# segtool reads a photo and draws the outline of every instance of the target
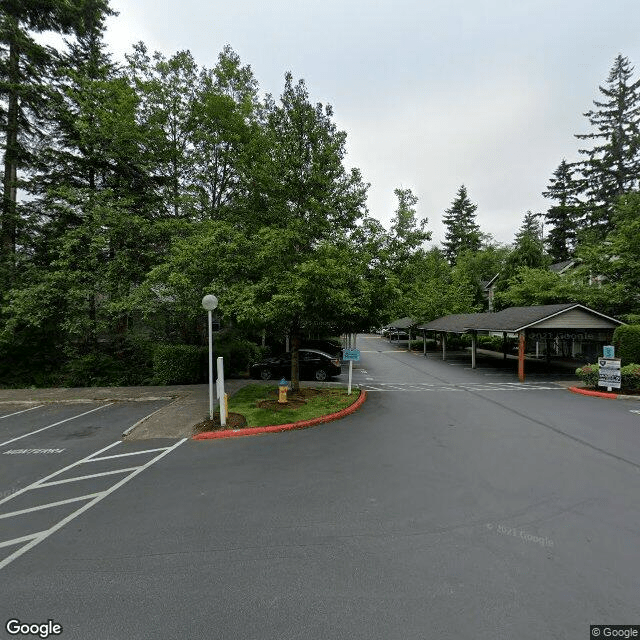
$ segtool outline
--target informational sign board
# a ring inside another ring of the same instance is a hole
[[[603,357],[606,359],[611,359],[615,358],[615,349],[613,345],[607,345],[603,346]]]
[[[621,389],[621,360],[618,358],[598,358],[599,370],[599,375],[598,386]]]
[[[345,349],[343,353],[343,360],[348,361],[360,361],[360,350],[356,349]]]

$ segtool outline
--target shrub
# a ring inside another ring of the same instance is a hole
[[[465,349],[466,347],[471,346],[472,338],[470,334],[447,334],[446,341],[447,349],[452,351]]]
[[[623,325],[616,328],[613,337],[613,344],[616,350],[616,356],[622,359],[622,366],[640,362],[640,325]]]
[[[503,348],[503,341],[502,337],[494,336],[482,335],[477,337],[477,341],[478,347],[486,349],[495,351],[502,352]]]
[[[193,384],[206,382],[207,368],[207,358],[208,348],[190,345],[158,345],[154,353],[153,363],[154,383],[163,385],[172,384]]]
[[[636,364],[630,364],[621,368],[621,391],[640,391],[640,365]],[[596,389],[598,388],[599,368],[598,364],[589,364],[576,370],[576,374],[587,387]]]
[[[224,336],[220,336],[214,343],[215,357],[224,357],[224,365],[225,377],[229,377],[241,375],[247,373],[250,365],[262,359],[266,349],[258,346],[250,340],[240,338]]]
[[[588,364],[580,368],[576,369],[576,374],[585,385],[590,388],[597,388],[598,384],[599,370],[599,366],[596,364]]]
[[[640,365],[636,364],[630,364],[621,368],[622,385],[622,389],[626,391],[640,391]]]
[[[82,356],[76,357],[67,362],[63,368],[62,373],[65,385],[75,387],[107,386],[124,384],[122,377],[122,371],[118,362],[110,355],[98,352],[94,352]]]

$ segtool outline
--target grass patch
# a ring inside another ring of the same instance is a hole
[[[229,401],[229,411],[244,415],[247,421],[247,427],[257,427],[291,423],[314,418],[337,412],[353,404],[358,398],[361,390],[352,388],[352,394],[347,396],[347,390],[342,388],[301,388],[299,395],[289,391],[288,397],[291,403],[284,405],[277,405],[278,391],[278,386],[248,385],[237,392]]]

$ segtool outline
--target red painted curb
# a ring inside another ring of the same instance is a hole
[[[594,391],[589,390],[576,387],[569,387],[569,390],[574,393],[590,396],[597,397],[612,399],[618,399],[618,394],[604,392]]]
[[[234,430],[226,430],[205,432],[192,436],[192,440],[202,440],[228,438],[279,432],[305,428],[340,419],[354,412],[361,407],[366,398],[366,390],[361,390],[360,396],[353,404],[346,408],[337,412],[309,420],[286,424],[249,428]]]

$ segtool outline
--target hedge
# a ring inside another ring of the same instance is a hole
[[[613,337],[613,344],[615,348],[617,357],[621,358],[623,366],[627,364],[636,363],[640,362],[640,325],[622,325],[616,328]]]
[[[207,347],[188,345],[157,345],[153,360],[154,383],[159,385],[180,384],[196,384],[206,381],[206,360],[208,352]]]
[[[621,368],[621,391],[640,391],[640,365],[636,364],[630,364]],[[598,389],[599,368],[598,364],[588,364],[583,367],[576,370],[576,374],[587,387],[591,388]]]

